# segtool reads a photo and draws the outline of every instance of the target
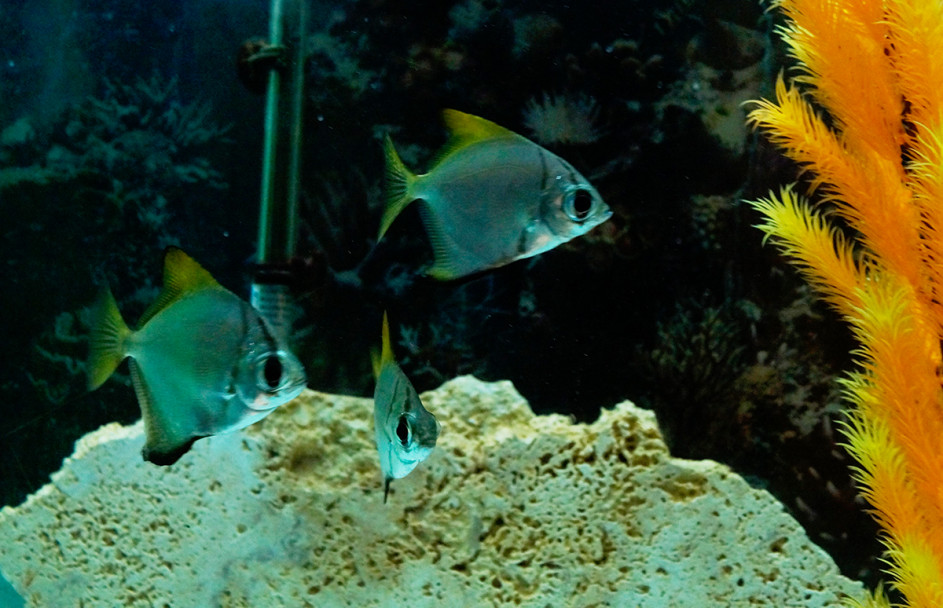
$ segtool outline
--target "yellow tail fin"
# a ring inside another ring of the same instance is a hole
[[[121,362],[125,358],[124,345],[126,338],[132,333],[122,318],[113,295],[106,286],[101,292],[92,310],[92,327],[89,339],[88,384],[88,389],[93,390],[99,387],[110,377]]]
[[[383,236],[396,217],[401,213],[406,206],[414,200],[411,193],[412,185],[417,177],[407,169],[399,156],[390,138],[387,135],[384,139],[384,152],[386,163],[385,187],[386,191],[386,206],[384,210],[378,235],[378,240]]]

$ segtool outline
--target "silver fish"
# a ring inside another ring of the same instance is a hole
[[[440,280],[453,279],[545,252],[588,231],[608,219],[613,214],[593,186],[569,163],[535,143],[490,121],[454,110],[445,110],[443,116],[452,136],[429,172],[421,175],[413,174],[401,161],[389,137],[385,138],[387,205],[378,235],[383,236],[396,217],[414,200],[421,200],[421,216],[434,251],[435,261],[427,273]]]
[[[373,365],[376,382],[374,397],[375,436],[384,482],[384,503],[386,502],[391,481],[405,477],[433,452],[439,433],[439,425],[434,415],[424,408],[414,387],[394,359],[390,344],[388,318],[384,312],[382,332],[382,353],[378,356],[374,352]]]
[[[125,358],[130,357],[133,383],[142,411],[146,435],[143,458],[157,465],[172,465],[200,438],[243,428],[267,416],[276,408],[299,395],[306,383],[305,371],[297,358],[275,339],[264,319],[247,303],[217,283],[209,273],[180,249],[170,247],[164,255],[163,291],[142,317],[137,330],[132,330],[124,323],[111,290],[104,289],[95,308],[88,371],[88,386],[91,391],[103,384]]]

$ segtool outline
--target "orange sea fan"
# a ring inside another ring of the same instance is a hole
[[[845,393],[852,406],[845,429],[849,450],[859,464],[854,474],[884,533],[890,575],[910,606],[937,608],[943,606],[943,361],[943,89],[943,3],[914,0],[780,0],[773,3],[786,15],[787,23],[779,29],[801,72],[790,87],[780,77],[774,101],[758,101],[749,119],[812,175],[812,182],[856,232],[856,245],[789,188],[753,204],[765,219],[759,227],[784,251],[816,289],[846,317],[860,346],[854,353],[859,368],[844,380]],[[835,129],[828,128],[808,98],[828,113]],[[882,592],[856,605],[887,605]]]
[[[888,2],[886,6],[886,18],[891,36],[892,67],[903,96],[908,102],[909,121],[921,124],[931,124],[940,120],[939,111],[940,92],[943,88],[943,4],[924,0],[910,0],[906,1]]]
[[[760,100],[749,116],[749,123],[767,132],[772,142],[783,148],[787,155],[813,174],[813,187],[822,186],[827,200],[836,204],[836,212],[846,219],[852,228],[861,233],[863,245],[882,258],[892,270],[917,281],[920,275],[920,239],[917,209],[911,203],[913,193],[901,181],[903,174],[899,150],[889,158],[879,156],[871,149],[855,150],[847,145],[845,136],[830,130],[797,88],[787,86],[781,76],[776,85],[776,102]]]
[[[909,150],[911,161],[908,166],[911,186],[914,193],[914,202],[921,219],[921,255],[924,274],[924,299],[939,323],[943,326],[943,251],[943,174],[943,122],[937,121],[933,127],[921,124],[915,124],[914,146]],[[939,333],[943,334],[943,327]]]
[[[896,84],[886,65],[887,28],[881,2],[826,0],[783,0],[772,3],[786,14],[788,21],[780,30],[792,56],[798,60],[801,73],[796,82],[813,84],[812,97],[828,110],[855,149],[870,147],[885,157],[896,153],[905,136],[900,123],[902,104]]]

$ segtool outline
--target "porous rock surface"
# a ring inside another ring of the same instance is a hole
[[[83,438],[50,483],[18,507],[0,510],[0,569],[31,606],[266,607],[397,606],[424,607],[528,606],[537,607],[838,606],[843,593],[858,595],[861,586],[840,576],[835,566],[767,492],[753,489],[726,467],[710,461],[683,461],[669,456],[652,414],[625,402],[606,412],[593,425],[577,425],[560,416],[535,416],[509,382],[487,384],[465,376],[423,396],[424,404],[441,420],[442,432],[435,453],[406,479],[395,482],[385,505],[372,432],[372,401],[309,392],[245,432],[200,441],[174,466],[162,469],[141,461],[142,427],[109,425]]]

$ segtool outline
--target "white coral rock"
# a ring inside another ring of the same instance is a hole
[[[857,594],[861,586],[840,576],[835,566],[767,492],[752,488],[722,464],[676,460],[668,454],[652,414],[623,402],[590,425],[573,424],[563,416],[536,416],[508,382],[488,384],[464,376],[422,397],[443,425],[436,452],[406,479],[396,481],[385,506],[371,429],[372,407],[370,400],[309,392],[245,432],[201,441],[174,467],[160,468],[141,462],[142,426],[109,425],[84,438],[50,483],[19,507],[0,510],[0,569],[32,606],[211,606],[215,607],[350,606],[627,606],[838,606],[844,593]]]

